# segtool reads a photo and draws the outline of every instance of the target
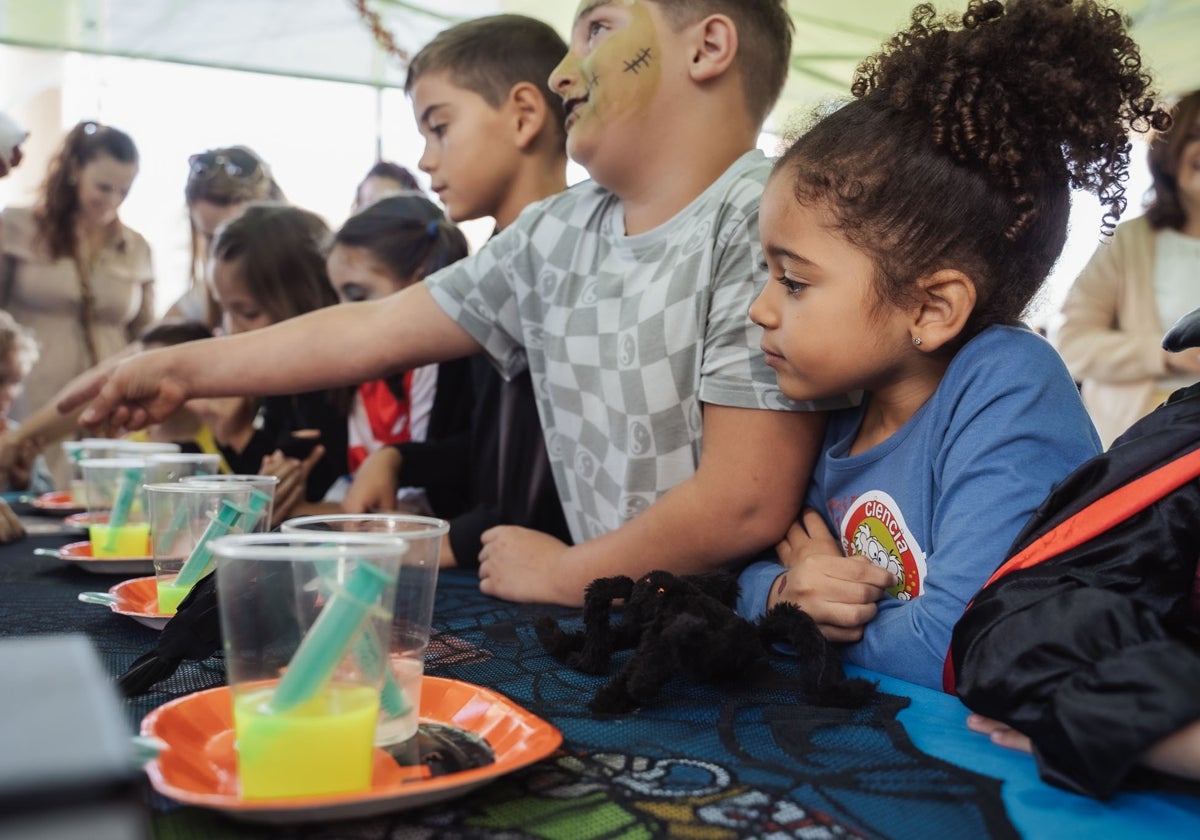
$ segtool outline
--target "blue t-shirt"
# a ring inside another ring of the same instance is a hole
[[[1014,538],[1054,485],[1102,448],[1065,363],[1044,339],[1024,327],[990,327],[967,343],[954,358],[935,392],[903,427],[881,444],[855,456],[849,454],[867,404],[833,412],[806,497],[806,505],[819,511],[847,555],[860,554],[896,573],[902,584],[878,603],[878,614],[866,627],[862,641],[842,647],[843,660],[939,690],[952,629],[972,597],[1004,559]],[[739,613],[753,621],[764,613],[771,584],[785,569],[775,561],[760,561],[747,567],[740,579]]]

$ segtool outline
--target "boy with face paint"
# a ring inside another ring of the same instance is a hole
[[[511,600],[581,605],[586,585],[596,578],[662,569],[684,574],[729,566],[780,541],[798,510],[823,426],[824,415],[784,399],[760,353],[760,330],[746,317],[760,274],[756,207],[770,164],[755,147],[760,125],[784,85],[792,25],[782,0],[684,2],[680,0],[584,0],[575,14],[570,51],[548,80],[565,105],[568,151],[594,179],[533,205],[476,254],[385,300],[340,306],[246,335],[217,339],[200,351],[145,354],[100,380],[81,385],[62,405],[72,406],[94,397],[83,419],[140,425],[198,394],[291,392],[377,378],[395,370],[485,350],[504,375],[530,370],[555,480],[575,546],[527,529],[504,525],[485,533],[479,572],[482,592]]]

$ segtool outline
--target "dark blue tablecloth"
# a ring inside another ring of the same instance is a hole
[[[543,652],[532,631],[538,615],[551,615],[570,627],[579,614],[557,608],[514,605],[480,596],[473,575],[452,571],[441,574],[427,672],[492,687],[562,730],[565,743],[555,755],[451,802],[355,822],[280,828],[240,825],[220,815],[183,807],[146,790],[158,837],[503,837],[508,838],[783,837],[1173,837],[1200,836],[1200,799],[1185,792],[1130,792],[1102,804],[1042,784],[1028,755],[1009,753],[965,729],[966,710],[955,698],[875,674],[856,672],[879,680],[881,692],[864,710],[821,709],[797,701],[792,662],[784,656],[773,662],[774,674],[749,685],[718,688],[681,679],[670,681],[655,704],[624,716],[596,717],[586,703],[605,679],[567,670]],[[0,636],[80,631],[90,637],[110,674],[117,675],[155,643],[157,633],[105,608],[76,601],[78,591],[106,589],[120,579],[91,574],[52,558],[32,556],[33,546],[59,546],[68,536],[47,534],[0,549]],[[151,693],[127,702],[131,732],[151,708],[188,692],[223,683],[220,657],[187,665]]]

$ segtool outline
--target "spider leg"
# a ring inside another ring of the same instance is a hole
[[[768,611],[759,624],[759,631],[765,645],[777,642],[787,643],[795,650],[802,663],[801,678],[804,691],[822,705],[845,708],[855,708],[861,706],[875,694],[877,683],[861,678],[847,679],[839,658],[810,616],[798,607],[789,603],[780,603]]]
[[[664,645],[660,633],[660,626],[656,625],[645,632],[636,650],[624,667],[611,681],[597,691],[588,708],[596,712],[622,713],[647,704],[655,698],[666,681],[677,673],[673,668],[673,657]]]
[[[622,576],[596,579],[587,587],[583,612],[584,628],[581,648],[567,656],[566,664],[584,673],[600,675],[608,672],[613,646],[613,634],[611,626],[612,602],[616,599],[627,599],[632,591],[634,584],[630,578]]]
[[[585,640],[585,634],[581,631],[569,633],[565,632],[554,619],[548,616],[541,616],[535,622],[535,633],[543,648],[556,660],[566,663],[568,656],[582,648]]]

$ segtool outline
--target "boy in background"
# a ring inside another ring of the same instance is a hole
[[[495,219],[497,231],[508,227],[527,205],[566,189],[566,152],[562,102],[551,94],[544,81],[568,50],[565,41],[549,25],[524,15],[501,15],[468,21],[441,32],[411,59],[406,84],[426,145],[419,163],[455,223],[487,215]],[[470,428],[461,434],[379,448],[360,465],[341,507],[349,513],[397,509],[397,487],[428,487],[434,513],[450,520],[450,531],[443,540],[441,566],[477,567],[482,533],[497,524],[523,525],[565,541],[570,539],[545,452],[529,370],[516,374],[506,382],[482,353],[471,358],[472,405]],[[460,508],[446,513],[440,504],[448,494]]]
[[[782,0],[686,2],[679,0],[583,1],[577,11],[568,55],[550,77],[551,87],[565,102],[568,152],[594,179],[529,208],[480,252],[387,299],[334,307],[266,329],[203,343],[202,347],[145,354],[75,389],[61,404],[65,410],[95,396],[82,420],[141,424],[163,416],[188,397],[229,393],[285,393],[377,378],[395,370],[486,350],[505,375],[530,369],[556,484],[575,546],[528,529],[502,526],[485,533],[479,572],[482,592],[511,600],[579,605],[592,579],[662,569],[685,574],[727,566],[779,542],[799,509],[823,426],[823,414],[799,411],[781,395],[760,351],[761,332],[746,316],[759,284],[757,204],[770,164],[755,147],[761,124],[783,86],[789,57],[792,25]],[[447,130],[440,112],[426,108],[417,117],[434,137]]]

